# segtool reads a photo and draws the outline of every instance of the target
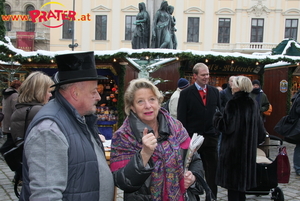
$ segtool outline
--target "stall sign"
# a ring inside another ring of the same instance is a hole
[[[288,82],[286,80],[282,80],[281,82],[280,80],[280,91],[283,93],[287,92],[288,88]]]
[[[219,72],[226,73],[234,73],[258,74],[264,72],[262,71],[264,67],[263,65],[247,66],[243,66],[232,64],[225,65],[215,64],[207,64],[208,68],[209,68],[210,72],[214,72],[221,73]]]

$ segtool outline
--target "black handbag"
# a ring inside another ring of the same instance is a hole
[[[8,151],[3,154],[3,156],[7,164],[13,172],[14,171],[18,170],[18,169],[22,163],[22,158],[24,143],[24,138],[17,138],[16,142],[16,146],[15,146]],[[24,137],[26,132],[27,126],[27,121],[29,112],[33,106],[31,106],[26,109],[26,114],[24,128],[24,133],[23,137]]]
[[[281,118],[279,122],[275,125],[274,130],[274,131],[283,136],[286,141],[295,144],[300,143],[300,120],[299,115],[296,114],[296,109],[294,105],[296,104],[294,104],[293,104],[289,113],[289,114]],[[295,103],[299,95],[298,94],[294,101],[294,103]]]
[[[193,172],[194,176],[195,176],[196,180],[203,189],[205,192],[205,201],[214,201],[216,200],[214,195],[209,187],[207,183],[204,179],[199,173]],[[196,201],[200,200],[198,192],[193,190],[189,188],[188,187],[187,192],[185,195],[185,200],[188,201]],[[204,193],[199,193],[202,194]]]
[[[23,138],[20,138],[17,142],[18,144],[8,151],[3,154],[5,160],[7,164],[10,168],[12,171],[16,171],[19,167],[22,160],[22,156],[23,150],[24,141]]]

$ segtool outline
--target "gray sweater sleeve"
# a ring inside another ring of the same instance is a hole
[[[34,127],[32,129],[28,135],[25,141],[24,147],[24,151],[27,162],[29,169],[29,177],[30,183],[29,183],[31,194],[30,199],[31,201],[42,200],[62,200],[62,193],[66,188],[67,184],[68,170],[68,143],[64,135],[59,128],[56,123],[50,120],[44,120]]]

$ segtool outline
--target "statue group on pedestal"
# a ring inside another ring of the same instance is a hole
[[[175,33],[177,31],[175,27],[176,21],[174,16],[172,16],[174,10],[174,6],[169,6],[167,1],[162,1],[160,8],[156,13],[153,22],[152,34],[151,43],[150,47],[150,18],[148,12],[146,11],[146,7],[144,2],[139,3],[139,12],[136,18],[136,22],[134,23],[136,27],[132,41],[132,49],[150,48],[148,47],[154,48],[158,48],[177,49],[177,41]]]

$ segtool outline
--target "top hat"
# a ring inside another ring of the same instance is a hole
[[[68,54],[56,55],[55,57],[58,69],[58,71],[55,75],[55,85],[52,86],[55,86],[77,82],[93,80],[108,79],[107,77],[102,76],[98,76],[95,64],[94,51],[88,52],[72,53]]]

